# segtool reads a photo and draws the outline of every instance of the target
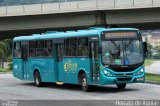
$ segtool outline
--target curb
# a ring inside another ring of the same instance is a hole
[[[11,74],[13,72],[0,72],[0,74]]]
[[[160,82],[156,81],[154,81],[146,80],[145,82],[147,83],[160,85]]]

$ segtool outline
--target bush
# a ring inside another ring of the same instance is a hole
[[[12,56],[10,55],[7,60],[8,62],[12,62]]]
[[[12,69],[12,63],[11,61],[8,65],[8,71],[11,71]]]
[[[8,70],[5,68],[0,68],[0,72],[6,72]]]

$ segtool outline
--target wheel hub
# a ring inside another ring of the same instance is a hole
[[[86,78],[83,78],[82,81],[82,86],[85,87],[87,86],[87,83]]]

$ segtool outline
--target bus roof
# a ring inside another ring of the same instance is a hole
[[[110,28],[96,27],[92,27],[86,30],[71,31],[61,32],[53,31],[49,31],[45,33],[39,34],[34,34],[31,36],[22,36],[16,37],[12,40],[15,41],[24,41],[37,40],[52,39],[57,38],[61,38],[76,37],[91,36],[98,36],[102,33],[100,32],[107,31],[121,31],[126,30],[130,31],[131,30],[138,31],[138,29],[134,28]]]

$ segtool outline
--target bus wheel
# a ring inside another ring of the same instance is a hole
[[[117,84],[118,89],[124,89],[126,86],[126,84]]]
[[[42,86],[41,78],[40,75],[38,71],[36,71],[34,75],[35,85],[38,87]]]
[[[88,92],[89,90],[89,85],[87,83],[87,78],[85,74],[82,74],[81,79],[81,83],[82,89],[84,92]]]

